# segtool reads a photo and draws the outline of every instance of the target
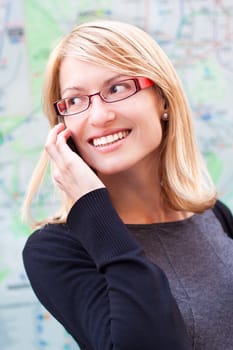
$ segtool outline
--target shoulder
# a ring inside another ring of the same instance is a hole
[[[28,238],[27,241],[28,244],[38,244],[43,241],[49,241],[50,239],[54,240],[55,238],[60,239],[65,236],[68,236],[68,232],[69,232],[68,228],[66,224],[47,224],[37,229],[33,232],[31,234]]]
[[[52,270],[59,271],[60,267],[66,262],[71,264],[75,261],[80,266],[93,266],[93,262],[87,252],[78,239],[76,235],[72,235],[66,224],[48,224],[33,232],[25,243],[22,253],[23,262],[28,275],[32,280],[39,270],[44,274],[53,274]]]
[[[34,231],[28,238],[25,244],[23,251],[24,256],[29,252],[32,256],[34,252],[39,251],[44,254],[49,253],[56,255],[60,254],[62,255],[75,248],[77,250],[84,250],[80,243],[78,239],[74,234],[72,235],[67,225],[65,224],[47,224],[42,227]]]
[[[218,200],[217,200],[213,208],[213,212],[220,222],[224,230],[229,236],[233,238],[233,216],[231,211],[222,201]]]

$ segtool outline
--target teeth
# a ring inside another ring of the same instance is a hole
[[[110,144],[126,137],[129,133],[129,131],[120,131],[120,132],[98,138],[92,140],[94,146],[103,146],[109,144]]]

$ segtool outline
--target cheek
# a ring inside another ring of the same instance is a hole
[[[161,118],[163,111],[161,104],[161,102],[156,100],[157,99],[149,99],[147,103],[144,106],[144,108],[141,108],[141,114],[143,118],[142,123],[142,127],[144,126],[148,131],[148,133],[155,133],[158,137],[161,133],[162,136],[162,123]]]
[[[162,127],[159,119],[156,119],[156,120],[148,126],[148,132],[147,136],[148,138],[155,148],[159,147],[162,141],[163,134],[162,131]],[[150,134],[150,138],[149,136]]]
[[[161,144],[163,136],[163,132],[162,127],[161,118],[158,110],[154,108],[151,108],[151,111],[145,119],[142,125],[143,135],[144,133],[144,139],[147,144],[148,141],[148,145],[153,148],[158,148]]]
[[[80,120],[74,119],[74,116],[71,120],[71,118],[67,118],[65,121],[65,124],[67,128],[71,131],[72,137],[75,142],[79,142],[80,139],[81,141],[81,136],[84,135],[84,123]]]

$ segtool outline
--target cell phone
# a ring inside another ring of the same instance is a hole
[[[70,147],[72,151],[78,154],[79,154],[76,146],[72,138],[73,137],[69,137],[67,140],[67,143],[69,147]]]
[[[69,147],[70,147],[72,151],[78,154],[79,154],[76,146],[72,138],[73,137],[70,137],[67,139],[67,143]],[[66,127],[64,120],[64,118],[63,117],[58,115],[58,117],[57,115],[58,121],[59,123],[63,123],[65,126]]]

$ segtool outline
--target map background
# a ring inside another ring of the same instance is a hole
[[[183,83],[192,109],[200,147],[219,192],[219,197],[233,210],[233,189],[231,182],[233,175],[232,157],[233,143],[232,93],[233,85],[233,5],[231,0],[121,0],[117,1],[105,0],[69,0],[65,2],[60,0],[0,0],[0,170],[0,216],[2,224],[0,254],[0,350],[14,350],[18,349],[31,350],[47,349],[52,350],[72,350],[78,348],[63,329],[37,301],[31,289],[23,268],[21,254],[24,243],[30,233],[30,228],[20,221],[20,208],[29,178],[40,154],[48,129],[48,124],[41,110],[41,90],[45,65],[49,52],[59,38],[71,29],[75,24],[94,18],[102,18],[117,19],[138,25],[150,33],[164,49],[174,64]],[[56,200],[48,181],[44,189],[37,197],[34,206],[35,215],[40,216],[56,208]]]

